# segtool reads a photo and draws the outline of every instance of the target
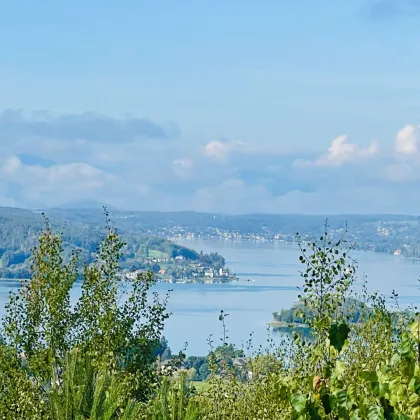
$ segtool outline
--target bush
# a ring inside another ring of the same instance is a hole
[[[46,405],[50,394],[57,395],[61,392],[63,370],[70,353],[77,351],[79,358],[89,362],[95,375],[107,375],[111,378],[118,378],[118,385],[123,397],[119,403],[122,408],[133,398],[140,402],[148,400],[158,387],[160,376],[156,368],[154,350],[160,341],[164,323],[168,316],[166,309],[167,296],[162,302],[154,292],[150,303],[148,293],[155,280],[152,273],[139,275],[132,283],[121,285],[118,277],[120,253],[123,244],[116,233],[107,222],[106,235],[92,264],[81,264],[79,254],[74,252],[69,262],[64,263],[62,236],[53,233],[47,221],[46,228],[41,235],[32,257],[32,277],[23,283],[18,293],[11,293],[3,323],[3,335],[5,343],[2,347],[1,362],[3,373],[0,379],[1,398],[5,401],[15,400],[8,408],[15,414],[5,418],[31,418],[31,407],[39,402]],[[70,301],[70,291],[77,280],[82,280],[82,295],[74,305]],[[14,399],[17,392],[20,398]]]

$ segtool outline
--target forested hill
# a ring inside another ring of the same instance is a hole
[[[10,208],[0,208],[0,278],[25,278],[29,276],[31,250],[36,245],[40,232],[45,226],[46,221],[41,212]],[[72,250],[76,248],[81,250],[85,260],[90,261],[93,257],[98,245],[105,233],[105,218],[103,212],[99,211],[88,212],[89,216],[85,214],[80,214],[76,211],[46,211],[50,223],[54,231],[63,233],[63,237],[65,248],[65,255],[69,256]],[[188,260],[198,260],[202,256],[193,250],[176,244],[164,238],[148,234],[144,230],[134,228],[126,229],[119,219],[115,224],[123,239],[127,243],[122,263],[122,268],[133,269],[143,269],[145,258],[157,255],[163,255],[170,257],[182,256]]]
[[[232,215],[213,213],[202,213],[189,211],[173,212],[141,211],[112,211],[112,219],[116,221],[117,225],[126,232],[140,233],[170,238],[177,237],[191,237],[242,240],[261,240],[289,242],[293,242],[297,232],[312,239],[323,233],[325,219],[328,218],[328,222],[332,235],[337,238],[341,236],[344,228],[348,225],[347,239],[358,249],[369,251],[391,253],[400,252],[403,257],[420,259],[420,217],[407,215],[379,214],[359,215],[355,214],[341,215],[256,214],[240,215]],[[94,210],[85,209],[75,210],[60,209],[58,210],[49,210],[48,213],[63,219],[90,222],[101,220],[102,214],[100,209]]]
[[[316,237],[323,231],[325,216],[295,215],[266,215],[262,214],[246,215],[230,215],[190,212],[137,212],[113,210],[110,215],[113,222],[127,244],[122,264],[125,269],[142,269],[145,258],[161,256],[173,257],[181,255],[190,260],[203,258],[196,252],[175,244],[167,239],[177,237],[189,237],[252,240],[280,240],[286,242],[294,242],[294,235],[298,232],[311,238]],[[398,251],[404,257],[420,258],[420,218],[415,216],[393,215],[336,215],[328,218],[332,234],[340,236],[347,221],[349,228],[347,239],[356,245],[358,249],[392,253]],[[0,277],[9,277],[20,278],[28,275],[30,253],[45,222],[41,212],[10,208],[0,208]],[[103,209],[49,209],[45,211],[56,231],[62,232],[67,254],[75,247],[80,248],[88,260],[93,256],[97,246],[104,234],[105,219]],[[217,267],[225,265],[223,258],[218,254],[209,256],[212,263]]]

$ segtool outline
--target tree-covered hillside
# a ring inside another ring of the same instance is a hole
[[[420,258],[420,218],[416,216],[383,214],[361,215],[308,215],[286,214],[264,214],[230,215],[214,213],[182,212],[143,212],[113,211],[112,217],[118,227],[127,232],[133,232],[168,237],[190,237],[244,240],[278,240],[286,242],[294,242],[296,231],[302,231],[310,237],[319,236],[322,232],[323,221],[328,217],[332,235],[339,237],[344,226],[348,223],[348,240],[355,244],[356,249],[367,250],[377,252],[394,253],[397,249],[404,258]],[[64,220],[72,220],[85,223],[97,223],[101,216],[101,211],[97,209],[81,209],[77,210],[57,209],[48,211],[48,213]]]
[[[32,248],[36,245],[39,235],[46,223],[46,219],[41,212],[10,208],[0,208],[0,278],[28,278],[30,273],[30,257]],[[201,255],[195,251],[176,244],[162,237],[157,237],[140,229],[127,228],[123,223],[118,223],[117,227],[125,243],[124,256],[121,263],[121,268],[130,270],[146,268],[145,261],[149,258],[160,257],[173,258],[181,256],[190,261],[204,260],[210,264],[215,263],[219,264],[220,257],[224,266],[224,259],[220,256],[215,257]],[[60,213],[52,211],[46,213],[51,225],[55,230],[63,233],[64,254],[66,259],[70,258],[72,250],[79,250],[88,262],[92,261],[97,250],[97,244],[103,239],[105,218],[102,211],[95,212],[93,217],[87,217],[75,211]]]

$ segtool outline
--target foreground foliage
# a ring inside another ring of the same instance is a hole
[[[130,400],[147,401],[154,392],[159,383],[158,373],[154,365],[155,359],[154,351],[160,341],[164,323],[168,316],[166,309],[166,297],[162,302],[156,293],[149,294],[150,287],[155,283],[152,274],[141,275],[129,283],[121,284],[119,277],[119,263],[123,243],[107,221],[106,236],[99,248],[94,263],[87,265],[82,265],[78,254],[74,252],[69,262],[64,263],[62,237],[53,233],[48,223],[32,255],[32,279],[23,282],[21,289],[16,293],[11,293],[3,324],[2,368],[0,395],[0,413],[11,411],[7,418],[47,418],[45,413],[51,411],[51,395],[57,400],[60,393],[68,393],[69,387],[80,388],[78,384],[69,385],[76,377],[70,373],[76,365],[87,375],[92,375],[97,383],[118,383],[118,409],[125,406]],[[80,285],[80,298],[75,302],[70,302],[70,290]],[[77,362],[69,362],[69,355],[77,353]],[[90,368],[83,367],[83,363],[88,364]]]
[[[172,357],[162,336],[163,325],[168,316],[166,302],[149,291],[153,283],[152,275],[140,276],[130,284],[120,284],[118,277],[122,243],[114,230],[108,227],[106,237],[99,248],[94,264],[82,265],[76,253],[68,262],[64,262],[61,235],[55,235],[47,225],[33,254],[32,279],[23,284],[19,292],[11,295],[3,325],[4,343],[0,345],[0,419],[142,419],[146,420],[299,419],[420,419],[420,321],[415,311],[401,311],[398,306],[398,295],[394,293],[396,309],[391,312],[380,295],[368,295],[366,288],[358,295],[352,292],[356,269],[344,237],[331,241],[326,228],[322,237],[310,244],[300,241],[303,285],[293,316],[309,327],[309,336],[295,331],[278,346],[269,345],[266,350],[253,351],[250,345],[247,354],[228,343],[225,312],[220,314],[223,331],[222,344],[213,348],[213,341],[209,339],[210,351],[201,374],[209,380],[199,391],[183,371],[175,371],[183,355]],[[184,367],[200,370],[205,361],[190,357]],[[75,302],[70,302],[70,289],[80,284],[80,298]],[[167,362],[163,371],[158,362],[165,351]]]

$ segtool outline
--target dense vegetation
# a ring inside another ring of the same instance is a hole
[[[41,214],[25,210],[9,208],[0,208],[0,278],[28,278],[30,274],[30,261],[31,251],[36,243],[44,225],[44,219]],[[124,229],[122,233],[124,237],[124,251],[121,257],[120,264],[121,268],[129,270],[150,269],[150,265],[145,263],[147,258],[158,257],[174,258],[181,255],[188,261],[200,261],[213,266],[217,269],[225,265],[225,259],[216,253],[212,254],[203,254],[176,244],[171,241],[140,229],[127,228],[126,224],[120,223]],[[77,212],[71,213],[70,223],[65,223],[62,218],[62,214],[55,212],[56,217],[49,221],[56,231],[62,232],[63,251],[65,260],[69,260],[73,251],[81,252],[87,262],[93,262],[98,244],[103,238],[102,221],[95,218],[79,217]],[[152,267],[152,271],[158,272],[160,267],[157,263]]]
[[[309,326],[313,320],[315,315],[314,311],[301,302],[297,302],[290,309],[283,309],[278,312],[273,312],[273,326],[277,325],[288,324],[292,325],[295,324]],[[362,321],[362,316],[371,310],[368,305],[364,302],[350,297],[343,301],[340,309],[350,324],[351,323],[358,323]],[[403,311],[393,312],[392,315],[394,322],[398,322],[399,318],[403,316],[410,316],[411,311],[407,309]]]
[[[243,419],[420,419],[420,322],[416,312],[406,313],[398,309],[398,295],[394,293],[398,317],[385,306],[383,297],[365,292],[354,296],[352,289],[356,267],[350,258],[343,238],[331,241],[326,228],[319,240],[307,245],[301,241],[303,286],[299,304],[308,310],[300,316],[310,325],[311,338],[307,340],[298,331],[276,348],[270,342],[266,349],[253,350],[250,342],[246,354],[229,344],[226,313],[219,314],[223,332],[219,346],[209,339],[209,354],[206,360],[183,360],[183,355],[172,356],[162,335],[163,324],[169,315],[166,311],[166,299],[149,292],[154,280],[152,274],[142,274],[128,287],[121,287],[117,279],[123,245],[114,229],[108,223],[106,236],[92,261],[82,265],[77,251],[67,261],[63,255],[63,236],[55,234],[50,226],[44,230],[32,255],[31,279],[24,282],[20,291],[11,295],[2,328],[3,342],[0,346],[0,413],[4,419],[147,419],[154,420]],[[202,371],[208,380],[203,387],[194,386],[184,369],[176,369],[184,365],[188,370],[208,364]],[[74,281],[82,280],[82,295],[74,306],[70,304],[69,293]],[[357,306],[357,323],[351,322],[354,318],[349,299],[362,303]]]

